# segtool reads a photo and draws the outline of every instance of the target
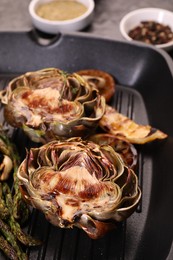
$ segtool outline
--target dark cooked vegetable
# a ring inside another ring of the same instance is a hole
[[[2,185],[3,185],[3,193],[5,198],[6,204],[8,208],[10,214],[8,220],[9,225],[11,228],[11,230],[18,240],[23,244],[29,246],[33,246],[40,245],[41,243],[39,240],[35,239],[28,235],[23,232],[18,222],[14,219],[13,214],[13,201],[10,189],[7,183],[4,182]]]
[[[2,183],[0,181],[0,218],[3,220],[8,218],[9,216],[9,211],[5,203],[5,201],[3,197]]]
[[[10,243],[13,248],[15,251],[19,260],[23,260],[28,259],[27,255],[26,255],[18,244],[17,240],[15,236],[10,229],[10,227],[4,222],[0,219],[0,230],[2,234],[3,234],[6,239],[8,243]],[[4,247],[2,247],[2,249],[7,249]],[[6,253],[6,250],[3,252]]]
[[[62,228],[69,228],[75,226],[82,228],[90,237],[95,239],[102,236],[111,229],[119,222],[124,220],[132,214],[137,206],[141,196],[141,192],[138,186],[138,181],[134,171],[125,165],[121,157],[111,146],[105,145],[100,146],[94,142],[88,141],[84,141],[79,138],[73,138],[63,141],[53,141],[38,148],[31,148],[28,152],[26,157],[20,166],[17,174],[19,179],[24,198],[34,207],[42,211],[51,223]]]
[[[80,75],[92,86],[93,86],[98,89],[99,93],[105,97],[106,102],[109,102],[115,92],[115,89],[116,85],[115,80],[112,75],[104,71],[93,69],[84,69],[86,70],[82,70],[75,72]]]
[[[14,191],[13,200],[13,212],[12,212],[14,219],[19,220],[22,224],[26,222],[28,220],[30,212],[29,213],[29,209],[27,203],[23,200],[21,192],[19,187],[18,178],[16,177],[17,171],[17,167],[13,174],[13,193]]]
[[[5,253],[8,258],[14,260],[18,260],[18,257],[16,251],[14,249],[7,241],[3,236],[0,236],[0,249]]]

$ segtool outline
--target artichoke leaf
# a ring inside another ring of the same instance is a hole
[[[134,145],[132,144],[124,138],[122,137],[116,136],[112,134],[104,133],[98,133],[100,134],[95,134],[88,137],[88,139],[100,145],[110,145],[115,151],[116,152],[120,154],[125,164],[129,167],[133,169],[134,169],[137,163],[137,151]]]
[[[165,139],[168,135],[159,130],[154,128],[149,125],[142,125],[138,124],[132,120],[125,116],[117,112],[113,107],[106,105],[106,109],[105,113],[99,122],[99,125],[105,132],[113,134],[113,135],[122,137],[126,139],[130,142],[136,144],[144,144],[153,141],[157,139]]]

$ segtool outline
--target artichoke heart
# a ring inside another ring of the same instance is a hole
[[[132,169],[125,165],[120,155],[109,145],[100,145],[88,140],[84,141],[80,137],[76,137],[65,140],[55,140],[43,145],[38,148],[31,148],[27,153],[26,157],[19,167],[17,174],[23,196],[31,205],[44,213],[46,218],[54,225],[63,228],[69,228],[75,226],[84,230],[91,238],[95,239],[102,236],[111,229],[119,222],[124,220],[132,214],[137,206],[141,196],[141,192],[138,186],[138,181],[137,177]]]
[[[71,74],[65,73],[64,71],[54,68],[50,68],[32,72],[28,72],[16,78],[14,78],[2,92],[0,97],[1,101],[4,105],[4,116],[6,121],[12,126],[22,128],[32,141],[44,143],[56,139],[61,139],[76,136],[85,136],[97,127],[98,122],[105,112],[105,99],[101,96],[96,88],[90,86],[82,77],[75,73]]]

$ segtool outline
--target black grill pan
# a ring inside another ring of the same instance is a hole
[[[165,132],[169,135],[167,140],[137,147],[139,160],[137,171],[140,186],[142,190],[142,199],[135,213],[118,227],[103,238],[98,240],[92,240],[82,231],[76,228],[64,230],[53,226],[47,222],[42,214],[34,209],[25,231],[43,240],[43,244],[40,248],[26,249],[30,260],[36,260],[98,260],[139,260],[146,259],[169,260],[173,259],[173,251],[171,247],[173,235],[173,178],[172,169],[173,147],[173,101],[173,63],[171,59],[166,53],[141,44],[133,44],[94,37],[78,33],[77,34],[59,35],[55,38],[46,39],[38,37],[32,32],[13,33],[7,32],[0,33],[0,84],[1,90],[14,77],[22,73],[48,67],[56,67],[71,72],[87,68],[104,70],[114,75],[117,82],[117,87],[115,95],[110,104],[115,107],[122,113],[142,124],[149,124]],[[24,156],[25,147],[33,146],[20,130],[14,130],[13,138],[19,149],[21,156]],[[0,112],[1,119],[3,122],[3,113],[2,108]],[[4,255],[0,254],[0,259],[5,259]]]

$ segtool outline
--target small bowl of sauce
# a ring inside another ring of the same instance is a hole
[[[87,26],[92,22],[94,9],[95,5],[93,0],[31,0],[29,7],[29,11],[32,21],[33,25],[39,30],[46,33],[54,34],[68,32],[79,31],[83,29]]]

